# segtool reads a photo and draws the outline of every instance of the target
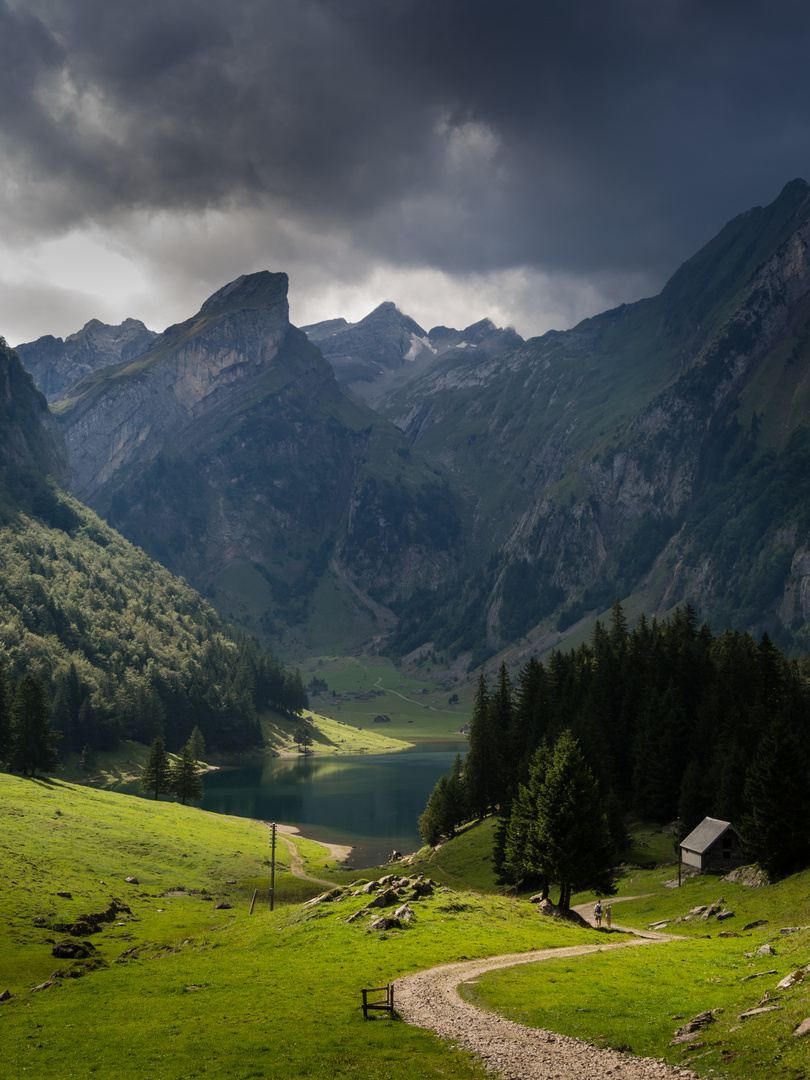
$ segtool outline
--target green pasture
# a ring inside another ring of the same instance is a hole
[[[810,1014],[810,976],[790,990],[775,991],[776,984],[785,976],[810,964],[810,870],[771,886],[756,888],[710,876],[685,877],[677,889],[677,865],[655,870],[627,870],[617,882],[619,896],[637,895],[638,899],[613,903],[613,924],[643,930],[666,921],[664,932],[680,936],[678,941],[531,965],[490,973],[461,989],[465,999],[520,1022],[584,1039],[592,1043],[690,1066],[701,1075],[735,1078],[785,1077],[794,1080],[810,1075],[810,1037],[793,1038],[793,1029]],[[716,1009],[714,1019],[692,1044],[670,1046],[677,1028],[697,1014]],[[719,903],[734,915],[721,921],[688,914],[692,909]],[[779,1009],[743,1020],[741,1014],[759,1005],[764,997]],[[776,955],[753,955],[768,943]],[[782,927],[804,927],[795,933],[782,934]],[[620,932],[606,935],[608,941],[619,940]]]
[[[469,719],[472,706],[472,695],[470,689],[449,690],[429,681],[420,680],[404,675],[390,662],[375,664],[353,657],[322,657],[304,662],[300,669],[305,685],[315,678],[325,680],[329,692],[310,696],[312,710],[324,716],[364,730],[372,726],[392,738],[418,743],[425,741],[458,741],[461,749],[466,739],[459,730]],[[387,715],[391,723],[374,725],[376,715]],[[356,695],[370,695],[370,701],[356,701]],[[456,692],[460,701],[450,705],[449,699]],[[337,702],[332,695],[333,690],[341,700]]]
[[[609,934],[542,917],[526,899],[500,893],[488,860],[494,822],[471,824],[438,850],[422,849],[400,873],[424,872],[438,884],[432,897],[413,903],[416,919],[402,930],[370,931],[368,915],[349,923],[369,898],[345,892],[340,900],[307,905],[325,886],[293,876],[286,842],[278,836],[274,911],[269,910],[270,855],[268,827],[259,822],[204,813],[199,809],[47,780],[0,775],[3,824],[0,830],[0,990],[12,995],[0,1004],[0,1077],[5,1080],[48,1075],[60,1080],[156,1080],[327,1077],[379,1080],[484,1079],[473,1057],[397,1019],[362,1020],[360,990],[439,963],[523,950],[622,941],[622,929]],[[797,1080],[808,1075],[808,1038],[794,1039],[791,1031],[810,1013],[810,979],[785,992],[774,988],[784,975],[810,964],[810,871],[758,889],[712,877],[689,877],[677,889],[677,866],[624,868],[617,883],[618,895],[638,898],[614,904],[614,925],[644,928],[664,920],[680,939],[517,967],[480,978],[463,990],[470,999],[527,1023],[695,1068],[700,1076]],[[87,937],[95,947],[89,959],[59,960],[50,950],[66,933],[53,926],[106,908],[113,897],[129,907]],[[326,847],[294,836],[298,855],[311,875],[347,885],[358,877],[336,868]],[[707,1009],[715,1018],[689,1049],[669,1045],[678,1026]],[[691,908],[719,901],[735,915],[721,922],[688,916]],[[747,1019],[739,1017],[767,996],[781,1008]],[[390,867],[363,873],[364,878],[382,876]],[[775,955],[752,955],[769,943]]]
[[[346,920],[369,899],[363,896],[306,909],[298,905],[323,887],[291,878],[282,842],[275,911],[268,909],[268,830],[259,823],[210,815],[196,809],[64,784],[0,775],[0,796],[5,810],[0,857],[4,886],[0,903],[2,983],[12,996],[0,1005],[0,1074],[4,1080],[33,1076],[162,1080],[199,1076],[222,1078],[328,1076],[386,1080],[414,1080],[425,1077],[482,1078],[474,1061],[420,1030],[385,1020],[363,1022],[359,991],[432,964],[489,954],[597,939],[596,933],[554,923],[519,901],[462,890],[442,890],[417,904],[414,924],[401,932],[369,932],[367,916],[352,924]],[[131,909],[93,935],[90,961],[53,958],[52,942],[64,936],[47,925],[105,909],[111,897],[122,899]],[[320,845],[296,840],[300,853],[322,872],[327,853]],[[247,912],[254,887],[263,894],[252,916]],[[31,992],[59,971],[53,986]],[[221,899],[233,907],[214,910]]]

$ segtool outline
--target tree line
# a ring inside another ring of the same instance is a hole
[[[150,744],[159,735],[170,751],[180,750],[197,725],[210,748],[223,752],[242,752],[262,743],[258,711],[268,707],[294,717],[309,703],[299,672],[287,670],[275,656],[261,650],[254,640],[230,626],[189,587],[124,540],[76,501],[58,492],[58,499],[72,510],[71,527],[61,530],[21,515],[0,528],[0,659],[6,666],[7,677],[15,686],[28,674],[40,682],[51,709],[52,726],[60,733],[59,754],[114,749],[122,738]]]
[[[549,763],[557,752],[580,753],[597,795],[598,821],[592,815],[588,825],[600,832],[603,815],[612,852],[624,850],[628,813],[651,822],[677,821],[684,836],[707,815],[733,822],[744,835],[749,855],[775,877],[810,865],[810,767],[806,749],[810,732],[810,657],[789,658],[764,634],[760,641],[731,630],[715,636],[689,606],[662,621],[642,617],[631,631],[620,601],[615,602],[609,626],[596,622],[589,641],[566,653],[553,650],[544,662],[532,657],[522,668],[514,685],[504,664],[492,686],[484,675],[479,677],[470,725],[469,752],[437,786],[419,823],[427,843],[452,834],[461,821],[498,814],[494,861],[503,883],[513,884],[519,875],[542,884],[550,859],[537,857],[539,840],[532,839],[522,863],[517,838],[526,832],[526,817],[551,806]]]

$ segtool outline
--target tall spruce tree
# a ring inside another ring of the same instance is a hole
[[[156,801],[162,792],[169,790],[170,768],[169,760],[162,736],[157,736],[151,745],[147,759],[142,769],[140,783],[141,792],[153,793]]]
[[[807,754],[796,734],[781,717],[775,717],[761,741],[746,776],[744,792],[747,809],[742,824],[747,850],[772,878],[779,877],[810,866],[810,789]]]
[[[569,908],[572,892],[586,889],[593,890],[602,895],[610,895],[615,891],[612,880],[614,853],[606,815],[600,799],[598,786],[577,742],[569,731],[563,731],[554,746],[537,799],[537,870],[559,885],[560,891],[559,907]]]
[[[10,747],[10,717],[9,713],[10,699],[10,687],[6,671],[5,665],[0,661],[0,762],[6,762]]]
[[[531,761],[528,782],[519,786],[506,826],[502,857],[497,868],[502,882],[513,884],[516,888],[528,883],[540,885],[544,900],[549,894],[549,877],[539,869],[538,831],[539,813],[538,807],[541,790],[551,758],[549,747],[545,741],[537,749]]]
[[[10,715],[10,737],[9,760],[12,769],[34,777],[37,770],[49,770],[55,765],[57,757],[55,747],[56,742],[60,736],[50,725],[50,710],[44,686],[40,680],[28,672],[22,678],[14,691]]]
[[[489,770],[491,766],[493,750],[493,740],[490,722],[489,707],[490,699],[488,683],[486,678],[482,673],[478,679],[469,730],[469,750],[465,760],[465,783],[469,809],[472,816],[482,819],[490,811],[490,794]]]
[[[199,772],[196,758],[189,742],[183,748],[179,756],[170,768],[168,781],[170,790],[181,799],[181,803],[185,805],[187,799],[198,801],[203,798],[204,790],[202,778]]]
[[[204,760],[205,751],[205,740],[199,727],[195,725],[188,740],[188,744],[194,756],[196,761]]]

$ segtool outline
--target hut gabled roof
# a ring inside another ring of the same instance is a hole
[[[682,848],[701,854],[708,850],[729,828],[739,835],[739,833],[730,822],[707,817],[680,843]]]

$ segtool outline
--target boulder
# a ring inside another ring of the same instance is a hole
[[[10,992],[6,988],[0,995],[0,1002],[10,1000],[11,996],[12,996]]]
[[[775,989],[778,990],[785,990],[790,988],[799,983],[803,982],[805,977],[805,973],[803,969],[799,969],[785,976],[777,985]]]
[[[400,895],[394,888],[388,888],[377,893],[373,900],[369,903],[368,907],[383,907],[390,906],[396,903],[400,900]]]
[[[76,959],[86,958],[92,954],[95,950],[95,946],[89,941],[77,941],[63,940],[52,947],[52,955],[59,958]]]
[[[415,914],[412,908],[406,903],[395,910],[394,915],[397,918],[402,922],[407,924],[414,920]]]
[[[794,1037],[801,1037],[810,1033],[810,1016],[799,1023],[792,1033]]]
[[[434,895],[434,885],[430,879],[417,880],[413,885],[413,889],[410,899],[415,900]]]
[[[233,905],[225,901],[222,901],[214,905],[214,910],[229,910],[233,908]]]
[[[767,924],[769,920],[757,920],[752,922],[748,923],[743,926],[743,932],[754,929]]]
[[[749,1010],[739,1016],[740,1021],[746,1019],[781,1009],[781,1005],[768,1005],[764,1006],[759,1006]]]
[[[696,1015],[696,1016],[680,1027],[676,1031],[670,1045],[677,1045],[689,1042],[693,1042],[698,1036],[708,1025],[714,1021],[713,1011],[709,1010]]]
[[[72,899],[72,894],[68,891],[57,891],[56,895],[61,898]]]
[[[390,914],[377,917],[370,922],[369,929],[373,931],[384,931],[401,928],[400,920]]]
[[[133,876],[125,876],[125,883],[132,884],[136,885],[140,884],[139,880]]]
[[[735,913],[732,911],[727,910],[719,913],[716,917],[717,921],[722,921],[734,917]]]
[[[578,913],[570,909],[563,909],[556,906],[548,899],[542,899],[539,895],[531,898],[530,902],[537,903],[540,913],[549,917],[560,918],[574,923],[583,927],[591,928],[591,924]]]
[[[755,956],[768,955],[768,956],[775,955],[775,950],[770,943],[766,943],[756,950],[754,954]]]

